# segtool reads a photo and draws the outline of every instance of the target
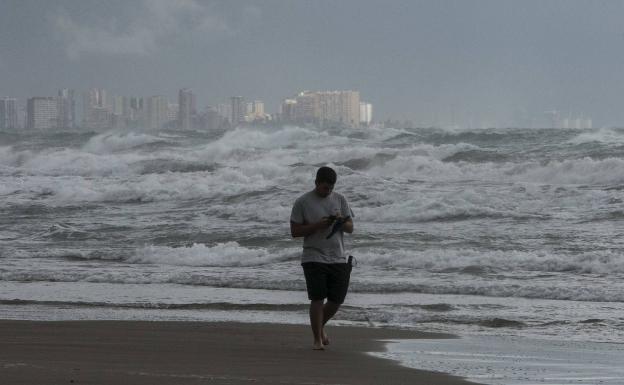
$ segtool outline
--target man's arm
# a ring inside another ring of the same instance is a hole
[[[353,233],[354,227],[353,220],[352,222],[353,213],[346,198],[342,195],[341,210],[341,215],[339,216],[345,217],[347,218],[345,222],[342,227],[342,231],[350,234]]]
[[[351,218],[347,219],[343,225],[342,230],[347,233],[353,233],[354,227],[353,222]]]
[[[296,223],[292,221],[290,223],[291,234],[293,238],[300,237],[304,237],[312,234],[320,230],[325,229],[331,225],[331,221],[326,217],[319,222],[311,224],[302,224]]]

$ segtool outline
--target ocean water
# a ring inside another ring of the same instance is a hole
[[[624,345],[620,343],[604,343],[557,340],[549,340],[512,336],[464,336],[460,339],[399,341],[395,344],[391,344],[388,352],[373,355],[400,361],[407,366],[434,371],[440,371],[463,377],[476,383],[498,385],[621,385],[624,381]]]
[[[619,344],[624,341],[624,130],[502,129],[457,130],[427,129],[336,129],[247,127],[224,132],[173,131],[82,133],[0,133],[0,318],[35,319],[70,319],[231,320],[305,323],[307,319],[305,286],[299,261],[301,241],[290,238],[288,221],[292,204],[299,195],[312,189],[315,170],[322,165],[334,166],[339,176],[336,189],[348,198],[355,214],[355,233],[346,237],[347,248],[357,259],[347,302],[337,317],[338,323],[411,328],[487,338],[494,336],[545,340]]]

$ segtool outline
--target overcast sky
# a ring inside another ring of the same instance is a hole
[[[278,1],[127,0],[0,0],[0,96],[25,97],[55,95],[57,88],[73,88],[80,91],[96,86],[118,95],[164,95],[176,103],[178,88],[189,87],[197,94],[199,107],[220,102],[233,94],[266,101],[268,112],[276,111],[279,101],[301,90],[354,89],[374,105],[376,119],[411,119],[419,124],[511,125],[543,116],[544,111],[555,109],[573,116],[584,114],[594,119],[594,126],[624,126],[624,1],[525,0],[457,1],[282,0]]]

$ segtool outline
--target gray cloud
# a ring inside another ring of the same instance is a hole
[[[54,14],[51,18],[56,31],[64,44],[67,55],[75,60],[84,54],[111,54],[148,55],[154,53],[162,46],[169,44],[180,35],[194,34],[216,36],[227,36],[235,34],[235,30],[230,26],[226,18],[217,12],[211,4],[200,3],[196,0],[142,0],[140,12],[133,18],[125,21],[112,17],[106,20],[100,20],[96,23],[88,23],[76,21],[67,11],[62,10]],[[253,12],[251,9],[244,12]]]
[[[215,104],[232,94],[265,100],[267,110],[276,111],[281,99],[303,89],[356,89],[375,106],[375,119],[410,119],[420,124],[528,125],[545,120],[544,111],[556,109],[563,114],[591,116],[596,126],[624,123],[624,111],[621,106],[624,52],[618,48],[622,46],[624,2],[585,0],[475,0],[471,1],[399,0],[318,0],[312,1],[258,0],[0,0],[0,57],[3,74],[0,92],[24,100],[29,96],[54,94],[58,88],[106,87],[111,93],[130,95],[162,94],[175,101],[178,88],[189,87],[196,92],[199,104]]]

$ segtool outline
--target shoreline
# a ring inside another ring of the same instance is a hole
[[[96,384],[126,383],[131,384],[278,384],[413,384],[464,385],[473,383],[447,374],[413,369],[403,366],[398,362],[374,356],[368,353],[385,351],[386,340],[452,338],[448,335],[404,330],[346,326],[329,326],[327,330],[333,343],[324,351],[313,351],[311,333],[307,325],[260,323],[163,321],[26,321],[0,320],[0,375],[7,383],[18,384],[57,383]]]

